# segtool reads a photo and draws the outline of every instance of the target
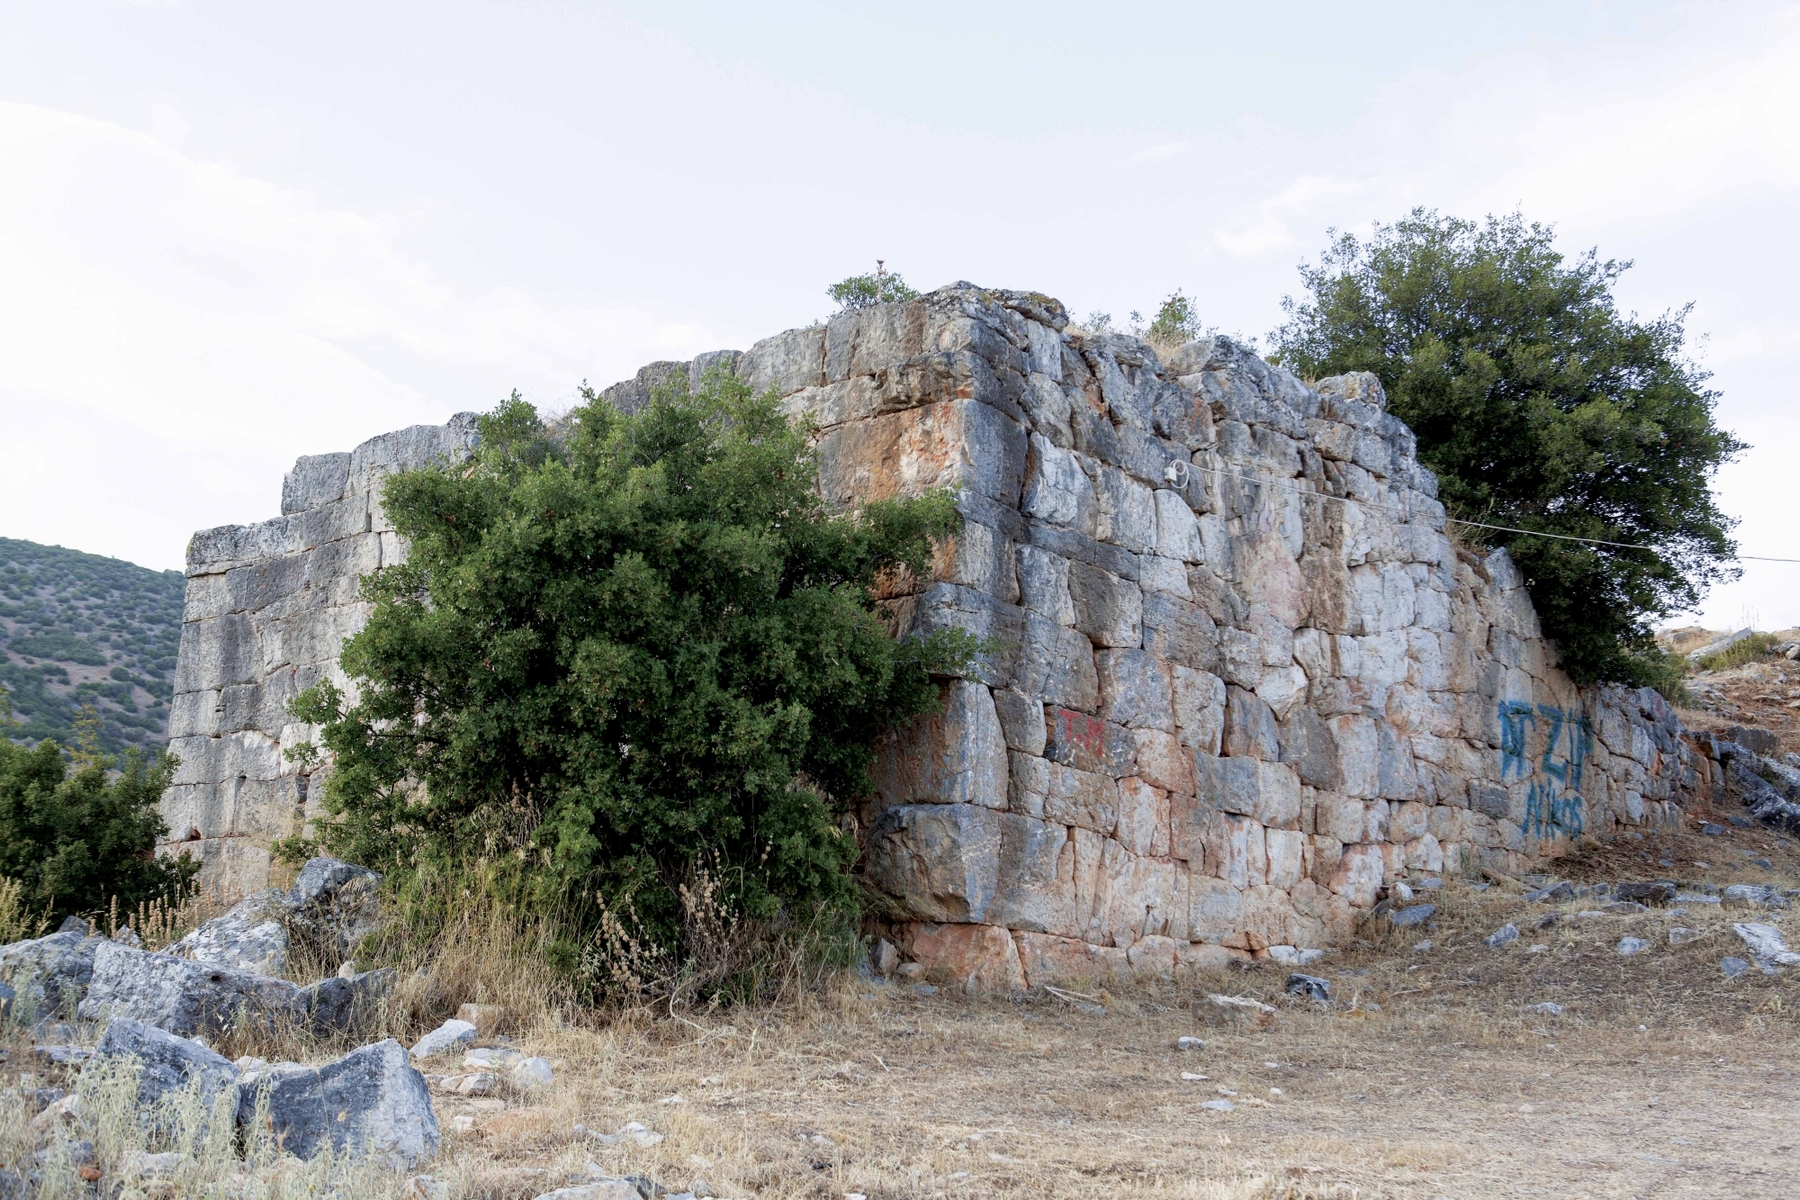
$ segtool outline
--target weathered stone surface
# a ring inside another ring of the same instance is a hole
[[[928,577],[883,595],[883,610],[901,636],[959,627],[983,640],[983,653],[947,690],[948,709],[884,741],[866,816],[870,876],[919,921],[1003,925],[1044,944],[1020,956],[1104,976],[1214,958],[1345,939],[1386,883],[1479,863],[1515,874],[1587,835],[1678,820],[1680,804],[1701,793],[1746,804],[1749,819],[1800,828],[1800,773],[1747,743],[1688,735],[1667,703],[1648,690],[1575,687],[1544,640],[1521,573],[1502,550],[1475,559],[1452,548],[1433,478],[1371,376],[1342,376],[1311,387],[1227,338],[1202,338],[1166,355],[1135,337],[1077,331],[1047,298],[957,285],[912,301],[850,313],[752,346],[649,367],[604,395],[629,410],[659,385],[695,387],[710,369],[730,370],[818,424],[821,495],[835,506],[952,487],[963,528],[940,543]],[[336,650],[366,619],[356,581],[406,553],[379,506],[379,479],[396,468],[468,452],[474,424],[461,418],[295,464],[278,520],[196,534],[171,732],[185,765],[162,805],[178,847],[200,855],[213,882],[262,886],[269,843],[318,816],[314,780],[281,752],[309,734],[285,713],[296,691],[336,672]],[[207,931],[226,962],[271,964],[245,929]]]
[[[208,1109],[221,1101],[234,1113],[237,1107],[239,1070],[231,1061],[186,1037],[178,1036],[148,1023],[124,1018],[110,1020],[96,1046],[94,1056],[98,1060],[131,1058],[138,1066],[137,1106],[148,1117],[154,1117],[160,1103],[191,1086],[197,1087],[199,1101]]]
[[[918,924],[911,927],[908,948],[913,958],[971,991],[1024,991],[1026,983],[1018,952],[1011,934],[1005,928],[983,924]]]
[[[922,919],[939,922],[978,922],[984,919],[997,889],[1000,842],[999,814],[988,808],[963,804],[895,806],[882,813],[870,835],[871,874],[877,885],[904,905],[906,911]]]
[[[44,937],[10,944],[0,948],[0,977],[10,981],[19,994],[16,1003],[21,1015],[28,1013],[32,1019],[62,1015],[75,1007],[86,994],[92,974],[95,954],[103,939],[88,936],[84,922],[76,929],[67,928]]]
[[[350,1157],[371,1156],[395,1169],[412,1170],[436,1154],[440,1135],[424,1077],[410,1064],[406,1049],[390,1038],[359,1049],[324,1067],[269,1076],[260,1086],[266,1093],[269,1130],[283,1150],[305,1160],[327,1150]],[[254,1118],[257,1092],[246,1088],[239,1098],[239,1120],[245,1124]]]
[[[915,718],[911,725],[894,736],[875,781],[877,792],[888,806],[922,803],[974,804],[992,808],[1006,808],[1007,794],[1006,742],[990,688],[971,680],[950,680],[943,686],[940,711]]]
[[[88,993],[77,1009],[85,1020],[134,1019],[182,1036],[219,1033],[241,1020],[274,1023],[296,1017],[297,987],[291,983],[215,964],[198,963],[167,954],[153,954],[102,940],[96,949]]]
[[[280,892],[271,889],[242,900],[222,916],[210,919],[175,943],[172,951],[197,962],[228,967],[255,974],[277,976],[286,971],[289,946],[288,931],[281,919]]]

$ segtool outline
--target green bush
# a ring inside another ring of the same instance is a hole
[[[1201,335],[1203,326],[1189,299],[1178,289],[1165,300],[1152,321],[1145,335],[1150,342],[1167,347],[1177,347]]]
[[[172,775],[177,761],[164,753],[147,760],[139,751],[128,751],[117,775],[109,771],[110,760],[89,749],[76,754],[73,769],[54,740],[43,740],[31,749],[0,738],[0,876],[20,884],[23,903],[34,910],[48,910],[54,918],[102,913],[116,899],[120,911],[134,911],[140,903],[181,895],[200,867],[185,855],[175,860],[156,858],[153,848],[167,831],[156,806]]]
[[[757,397],[728,374],[711,373],[696,396],[665,388],[629,417],[588,391],[559,439],[516,396],[482,419],[473,466],[400,473],[385,484],[384,509],[410,544],[409,560],[366,579],[370,623],[343,648],[342,664],[359,688],[354,706],[327,682],[296,700],[294,714],[317,725],[335,761],[324,790],[323,843],[345,857],[405,876],[477,860],[502,865],[521,903],[560,913],[590,934],[609,918],[663,953],[684,944],[699,878],[730,913],[752,920],[853,903],[847,802],[866,793],[875,735],[937,702],[932,673],[962,669],[976,648],[960,634],[895,642],[871,596],[879,572],[925,571],[933,540],[959,527],[951,496],[867,503],[855,514],[830,513],[819,498],[808,429],[789,425],[772,394]]]
[[[917,298],[919,293],[907,285],[897,272],[886,272],[879,263],[876,273],[851,276],[827,288],[827,295],[845,311],[855,311],[883,303],[902,302]]]
[[[1712,474],[1745,446],[1713,422],[1717,396],[1686,352],[1685,309],[1647,322],[1617,311],[1612,286],[1630,263],[1599,260],[1593,250],[1568,260],[1553,247],[1553,230],[1514,215],[1471,222],[1417,209],[1395,225],[1378,226],[1367,242],[1343,233],[1302,276],[1311,298],[1284,302],[1290,320],[1273,333],[1276,361],[1306,377],[1367,370],[1381,378],[1392,411],[1417,434],[1419,458],[1439,475],[1440,494],[1453,516],[1532,532],[1479,531],[1482,537],[1507,548],[1526,579],[1539,618],[1575,679],[1653,683],[1664,674],[1651,630],[1660,619],[1695,606],[1707,586],[1735,576],[1730,525],[1711,492]],[[1625,549],[1533,536],[1538,532],[1624,543]]]

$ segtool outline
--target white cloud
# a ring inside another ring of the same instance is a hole
[[[1304,224],[1310,239],[1316,228],[1330,220],[1329,214],[1340,208],[1342,200],[1367,192],[1371,185],[1366,181],[1306,174],[1294,180],[1280,192],[1247,211],[1230,219],[1213,233],[1216,243],[1228,253],[1240,257],[1256,257],[1274,250],[1291,248],[1300,244],[1291,227],[1300,218],[1307,218]]]

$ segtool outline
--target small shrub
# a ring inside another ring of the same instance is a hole
[[[1178,288],[1164,302],[1151,322],[1145,336],[1152,344],[1173,348],[1199,337],[1203,331],[1202,324],[1190,301]]]
[[[827,288],[827,295],[840,306],[841,311],[855,311],[884,303],[903,302],[918,298],[919,292],[907,285],[899,273],[885,271],[882,263],[878,261],[876,273],[851,276]]]

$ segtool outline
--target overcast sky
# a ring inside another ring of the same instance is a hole
[[[1754,447],[1717,482],[1745,553],[1800,558],[1800,409],[1790,397],[1800,326],[1796,224],[1800,191],[1800,6],[1768,3],[1250,4],[812,4],[134,3],[50,0],[0,8],[0,533],[177,568],[192,530],[276,515],[281,475],[297,455],[345,449],[380,431],[492,406],[514,388],[545,408],[567,407],[581,380],[610,384],[646,361],[748,343],[830,312],[823,287],[882,258],[922,290],[956,280],[1052,292],[1077,312],[1149,310],[1178,287],[1222,330],[1265,336],[1331,226],[1361,231],[1421,204],[1468,216],[1513,209],[1556,225],[1565,248],[1636,260],[1619,289],[1625,305],[1649,317],[1689,302],[1725,424]],[[1743,580],[1708,598],[1709,624],[1800,625],[1800,566],[1747,563]]]

